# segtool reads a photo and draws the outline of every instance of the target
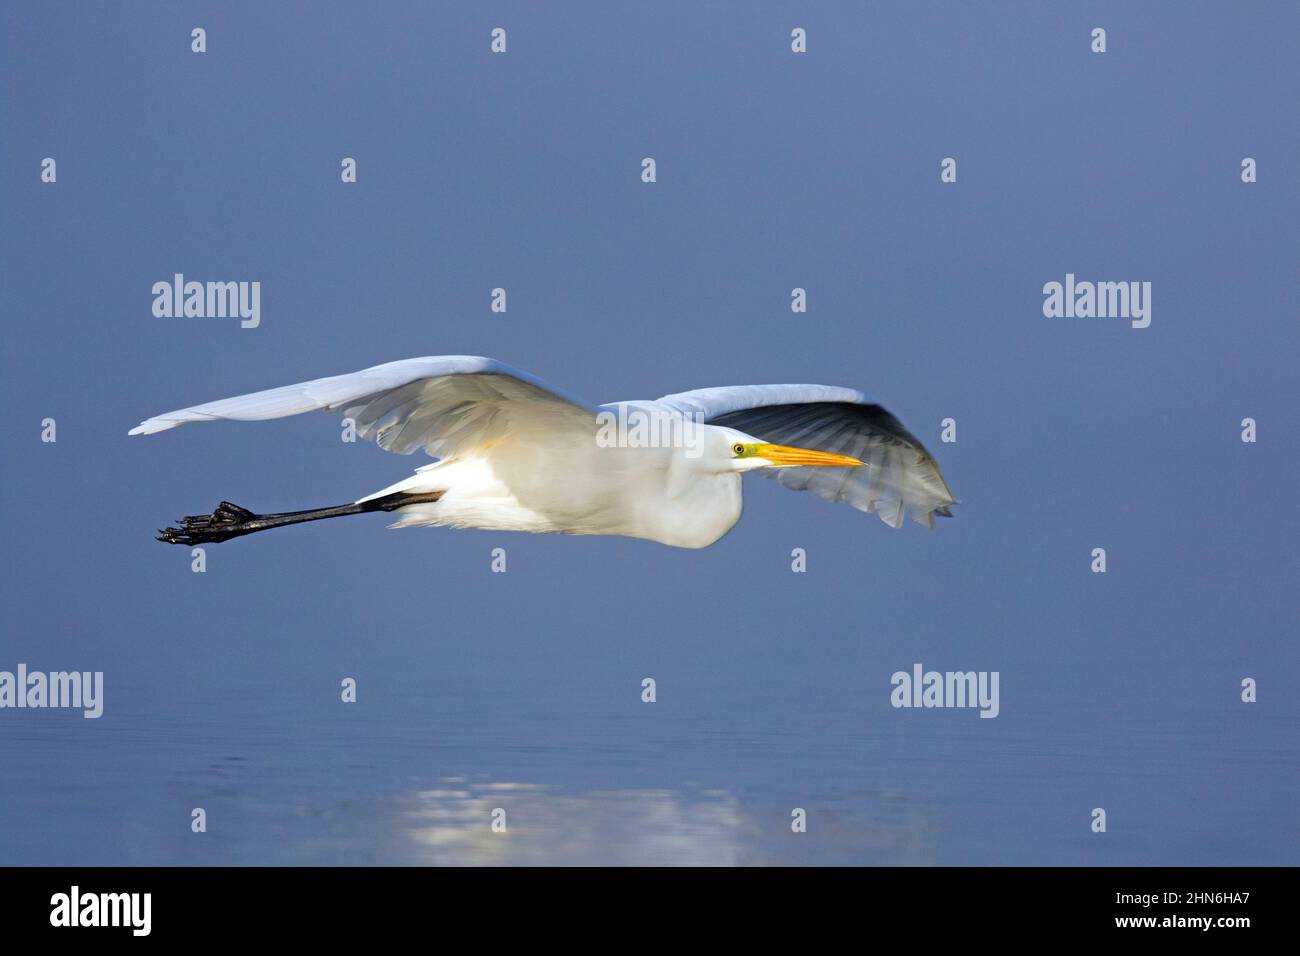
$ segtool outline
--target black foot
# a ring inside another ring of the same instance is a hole
[[[180,519],[180,527],[160,528],[157,540],[186,546],[199,544],[218,543],[258,529],[243,527],[260,516],[242,507],[223,501],[210,515],[190,516]]]

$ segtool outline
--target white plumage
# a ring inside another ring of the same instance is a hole
[[[741,514],[740,473],[759,468],[785,485],[878,514],[888,525],[900,527],[906,514],[932,527],[934,514],[947,515],[954,500],[932,456],[893,416],[856,390],[820,385],[768,385],[709,388],[647,400],[595,406],[496,360],[472,356],[435,356],[397,361],[352,373],[281,387],[168,412],[140,423],[130,434],[150,434],[195,421],[273,419],[323,408],[354,420],[358,434],[393,452],[408,454],[420,449],[439,459],[403,481],[358,500],[358,506],[382,502],[400,516],[395,526],[440,525],[526,531],[628,535],[684,547],[704,547],[726,534]],[[706,423],[696,427],[695,445],[608,447],[597,439],[603,420],[634,415]],[[355,510],[297,514],[296,522]],[[245,532],[228,523],[221,539]]]

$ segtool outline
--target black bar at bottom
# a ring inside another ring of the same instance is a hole
[[[1228,943],[1257,930],[1278,932],[1287,925],[1295,871],[1281,868],[1040,868],[660,870],[656,869],[593,870],[360,868],[0,868],[0,921],[7,942],[36,935],[52,940],[76,934],[77,943],[142,936],[178,942],[259,939],[282,935],[297,942],[374,939],[373,931],[426,933],[441,923],[432,940],[464,929],[490,940],[496,932],[525,929],[517,919],[534,916],[555,930],[561,920],[578,936],[589,920],[625,922],[632,939],[700,916],[737,937],[749,930],[762,934],[777,925],[856,928],[856,939],[867,939],[883,926],[913,926],[927,942],[948,937],[987,940],[1037,937],[1040,932],[1143,940],[1200,937]]]

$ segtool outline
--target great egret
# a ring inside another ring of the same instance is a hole
[[[224,501],[211,515],[191,516],[160,532],[159,540],[184,545],[212,543],[266,529],[330,517],[376,511],[400,513],[396,527],[424,525],[629,536],[687,548],[707,547],[728,532],[742,514],[741,473],[761,469],[787,486],[878,514],[886,524],[899,528],[907,515],[932,528],[935,514],[949,516],[954,499],[933,458],[894,416],[853,389],[814,385],[768,385],[707,388],[645,401],[592,405],[498,361],[476,356],[433,356],[396,361],[352,373],[272,389],[169,412],[144,421],[129,434],[151,434],[193,421],[274,419],[319,409],[342,412],[362,435],[389,451],[408,454],[420,449],[441,460],[418,469],[413,476],[346,506],[260,516]]]

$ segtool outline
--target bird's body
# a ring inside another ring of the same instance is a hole
[[[599,447],[592,441],[561,449],[522,447],[509,441],[471,457],[440,462],[421,469],[413,476],[368,498],[378,498],[395,492],[416,493],[443,491],[438,501],[404,507],[396,527],[426,525],[513,531],[630,536],[685,548],[702,548],[721,538],[739,520],[742,509],[741,475],[737,472],[697,472],[680,447]]]
[[[163,539],[183,544],[222,540],[270,527],[374,510],[398,513],[397,527],[423,525],[637,537],[677,547],[702,548],[718,540],[740,519],[743,503],[741,480],[744,471],[762,469],[792,488],[808,488],[833,501],[845,501],[898,527],[907,513],[932,527],[934,513],[947,514],[953,499],[930,454],[892,415],[854,390],[814,385],[743,386],[697,390],[656,400],[593,406],[494,360],[468,356],[439,356],[403,361],[170,412],[143,422],[131,434],[148,434],[191,421],[272,419],[315,409],[341,410],[361,435],[401,454],[422,449],[440,459],[400,482],[339,508],[259,516],[229,504],[163,532]]]

